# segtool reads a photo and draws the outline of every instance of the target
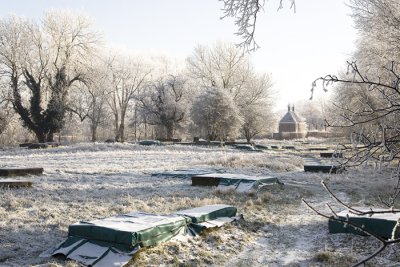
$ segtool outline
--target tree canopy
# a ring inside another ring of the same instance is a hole
[[[91,28],[89,20],[81,15],[76,15],[66,12],[51,11],[46,13],[40,25],[24,19],[13,16],[2,18],[0,22],[0,68],[4,79],[8,80],[10,87],[10,101],[25,126],[34,132],[39,142],[53,141],[53,135],[63,127],[69,89],[76,82],[85,80],[85,65],[94,53],[95,46],[99,39],[98,35]]]

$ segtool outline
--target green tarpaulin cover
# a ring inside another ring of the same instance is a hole
[[[329,162],[314,158],[307,158],[303,161],[305,161],[304,166],[304,171],[307,172],[314,172],[333,173],[337,173],[343,170],[339,164],[329,161]]]
[[[279,184],[284,185],[276,177],[266,176],[251,176],[242,174],[222,173],[209,173],[211,174],[196,175],[192,177],[192,185],[216,186],[221,189],[229,189],[231,188],[239,192],[247,192],[252,190],[256,190],[266,185],[275,184]]]
[[[191,233],[194,235],[198,234],[205,228],[219,227],[228,222],[231,222],[233,217],[236,216],[237,211],[236,207],[221,204],[211,205],[190,209],[180,211],[175,214],[184,216],[190,218],[191,222],[188,227]]]
[[[400,217],[400,213],[391,213],[368,215],[359,216],[349,212],[347,209],[337,214],[341,220],[347,220],[348,217],[349,221],[371,232],[379,236],[387,239],[391,238],[392,232],[395,225]],[[350,233],[362,235],[366,235],[365,233],[349,225],[330,219],[328,225],[330,233]],[[363,207],[365,208],[356,208],[357,210],[364,211],[368,211],[371,209]],[[382,211],[382,209],[372,209],[378,211]],[[396,238],[400,237],[399,234]]]
[[[98,267],[115,266],[124,266],[141,247],[152,246],[169,240],[179,234],[198,234],[202,229],[210,227],[220,226],[227,222],[233,221],[236,214],[236,208],[228,205],[219,204],[184,210],[168,215],[162,215],[140,212],[134,212],[91,221],[82,221],[69,226],[67,239],[54,248],[42,253],[41,257],[47,257],[59,254],[65,255],[67,258],[75,260],[85,265]]]

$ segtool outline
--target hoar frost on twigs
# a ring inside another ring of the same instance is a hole
[[[348,62],[348,70],[344,78],[340,78],[334,75],[328,75],[317,79],[313,82],[311,92],[313,93],[318,83],[321,83],[323,90],[327,90],[328,86],[337,85],[336,90],[337,96],[332,104],[334,109],[335,116],[326,122],[327,127],[344,128],[348,128],[352,130],[352,145],[341,145],[341,149],[346,150],[351,150],[354,152],[346,163],[348,164],[352,161],[358,165],[373,160],[383,163],[387,163],[399,158],[400,150],[400,129],[397,124],[400,114],[400,75],[397,70],[398,66],[394,61],[388,66],[383,67],[381,76],[373,79],[362,73],[355,62]]]
[[[399,159],[400,149],[400,130],[397,125],[400,113],[400,75],[398,69],[399,64],[393,61],[387,66],[382,67],[368,77],[368,72],[361,72],[356,62],[348,62],[347,72],[342,78],[334,75],[326,75],[315,80],[312,84],[312,95],[319,82],[325,92],[331,86],[336,85],[335,90],[336,95],[333,105],[333,118],[325,121],[328,127],[351,130],[351,145],[341,144],[338,148],[349,151],[349,156],[343,160],[342,165],[355,165],[366,164],[371,161],[376,164],[391,163]],[[397,238],[400,226],[398,221],[392,230],[392,237],[387,240],[366,229],[362,226],[349,221],[349,218],[345,219],[338,217],[332,208],[328,206],[331,211],[330,216],[319,211],[303,199],[306,205],[319,215],[342,223],[348,227],[352,227],[378,240],[381,244],[379,248],[370,255],[352,266],[361,266],[376,256],[392,244],[400,242],[400,238]],[[330,190],[325,182],[321,183],[333,199],[342,206],[348,209],[350,213],[357,215],[368,215],[400,212],[400,210],[394,208],[395,201],[400,194],[400,164],[397,162],[397,168],[392,174],[397,180],[397,185],[386,201],[379,195],[381,201],[388,209],[379,211],[371,209],[367,211],[362,211],[351,207],[343,202]]]
[[[328,208],[331,210],[331,214],[326,214],[318,210],[310,204],[304,199],[301,201],[309,208],[317,214],[325,218],[336,221],[342,223],[346,227],[351,227],[362,232],[363,233],[372,237],[379,241],[381,243],[379,248],[369,255],[363,259],[352,265],[352,267],[355,267],[363,265],[365,266],[365,263],[377,256],[389,246],[393,244],[400,243],[400,238],[396,238],[400,229],[400,220],[398,220],[392,230],[391,238],[387,239],[380,236],[369,230],[365,229],[364,225],[360,225],[349,220],[348,216],[344,219],[338,216],[331,206],[327,204]],[[361,216],[366,215],[371,216],[375,214],[379,214],[396,213],[400,212],[400,210],[392,208],[385,210],[375,210],[371,209],[364,211],[354,208],[346,204],[333,193],[325,182],[326,181],[321,181],[322,185],[328,193],[335,201],[348,210],[350,214]]]
[[[350,135],[352,144],[338,146],[343,150],[348,150],[347,157],[342,163],[346,165],[356,165],[374,163],[379,167],[383,165],[392,166],[397,163],[397,169],[392,172],[392,178],[397,178],[397,183],[386,201],[379,196],[380,200],[388,209],[381,211],[373,210],[363,211],[357,210],[345,204],[323,183],[324,187],[336,202],[348,209],[352,213],[358,215],[372,215],[378,213],[391,213],[400,211],[393,208],[400,193],[399,159],[400,143],[400,131],[398,127],[400,112],[400,78],[398,48],[400,6],[396,0],[349,0],[349,6],[352,10],[352,17],[359,34],[357,42],[357,50],[353,57],[359,62],[347,62],[347,73],[339,77],[334,75],[328,75],[318,78],[313,82],[311,91],[312,95],[317,85],[321,84],[324,91],[335,84],[331,115],[326,121],[327,127],[333,127]],[[326,215],[319,211],[303,200],[306,205],[319,215],[340,222],[345,226],[352,227],[372,236],[380,242],[381,246],[369,256],[353,266],[361,266],[380,253],[391,244],[400,243],[400,239],[396,238],[399,231],[399,222],[393,227],[391,239],[386,240],[365,229],[361,226],[339,218],[331,207],[332,215]]]
[[[168,77],[163,78],[158,81],[147,84],[137,98],[140,104],[140,111],[145,118],[147,123],[151,125],[155,125],[160,127],[163,129],[161,138],[169,140],[172,140],[177,129],[181,128],[188,120],[189,106],[190,103],[189,98],[189,90],[187,80],[186,78],[178,76],[169,75]]]
[[[243,41],[237,45],[242,48],[246,51],[251,52],[257,50],[260,46],[256,43],[255,38],[255,33],[258,13],[262,10],[265,4],[265,0],[219,0],[224,3],[222,19],[228,17],[233,17],[235,20],[235,25],[239,28],[235,35],[242,36]],[[295,4],[295,0],[289,0],[291,4],[291,8],[296,9]],[[283,0],[280,0],[278,10],[283,8]]]

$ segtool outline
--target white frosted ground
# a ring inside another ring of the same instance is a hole
[[[136,211],[167,213],[202,205],[223,203],[236,206],[245,220],[213,231],[185,242],[173,241],[141,251],[131,266],[175,266],[182,264],[197,266],[298,266],[345,266],[368,254],[379,243],[369,242],[371,238],[340,234],[329,236],[326,220],[315,215],[300,203],[303,196],[319,208],[327,212],[325,205],[330,199],[318,183],[322,178],[330,180],[333,189],[342,191],[340,196],[358,206],[368,205],[383,191],[387,190],[395,181],[389,178],[382,178],[385,172],[377,170],[366,170],[352,171],[338,175],[303,173],[301,153],[294,151],[271,151],[256,153],[225,148],[207,148],[183,146],[146,147],[130,144],[93,144],[87,143],[43,150],[29,150],[17,148],[0,149],[0,167],[43,167],[45,171],[43,176],[28,176],[34,183],[33,188],[25,189],[0,190],[0,266],[79,266],[75,263],[53,258],[41,259],[37,255],[66,238],[68,225],[81,220],[88,220]],[[192,187],[190,179],[164,178],[150,173],[200,167],[201,168],[221,168],[230,173],[239,173],[249,175],[269,175],[278,173],[278,178],[286,184],[283,189],[278,186],[267,187],[256,194],[247,195],[231,191],[222,192],[206,187]],[[384,253],[374,262],[379,266],[396,266],[399,256],[398,247]]]

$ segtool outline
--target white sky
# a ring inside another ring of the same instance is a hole
[[[349,9],[342,0],[296,0],[297,9],[296,13],[289,9],[289,1],[283,1],[286,5],[284,9],[277,12],[279,0],[266,0],[265,12],[259,15],[256,33],[256,40],[261,48],[252,55],[257,71],[271,74],[277,94],[276,109],[286,108],[287,104],[309,98],[312,80],[328,73],[336,73],[345,67],[345,62],[354,50],[356,32],[353,28]],[[233,34],[236,30],[232,19],[220,20],[222,3],[217,0],[95,0],[13,0],[2,2],[0,6],[0,16],[4,16],[12,13],[38,19],[46,9],[66,9],[83,12],[92,17],[98,30],[103,33],[107,44],[127,47],[131,50],[148,53],[163,54],[183,60],[191,54],[196,44],[212,45],[217,41],[237,42],[241,41]]]

